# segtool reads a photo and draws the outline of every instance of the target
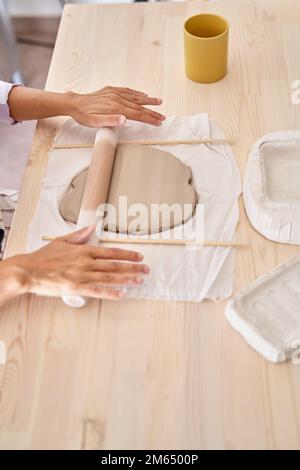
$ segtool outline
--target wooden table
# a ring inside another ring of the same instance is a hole
[[[0,366],[0,448],[116,449],[163,448],[196,449],[219,448],[300,448],[300,367],[291,364],[275,365],[268,363],[248,346],[245,342],[227,323],[224,317],[225,302],[175,303],[128,300],[120,302],[91,302],[80,311],[66,307],[61,301],[26,296],[10,303],[0,311],[0,338],[6,342],[8,353],[7,366]],[[227,135],[236,138],[235,154],[243,174],[250,147],[257,138],[270,131],[300,128],[300,106],[291,104],[292,82],[300,78],[300,4],[298,0],[225,0],[218,2],[163,3],[126,5],[66,5],[64,12],[47,81],[47,90],[71,90],[87,92],[109,84],[135,87],[164,98],[163,113],[184,115],[207,112],[216,119]],[[227,17],[231,26],[229,75],[222,81],[211,85],[199,85],[186,79],[183,66],[182,31],[184,19],[200,11],[215,11]],[[21,198],[6,254],[12,255],[25,249],[27,228],[35,210],[47,161],[47,153],[60,120],[39,122],[21,192]],[[251,228],[241,205],[241,220],[237,238],[251,244],[251,249],[238,251],[236,273],[236,291],[280,263],[299,252],[299,248],[280,245],[267,241]]]

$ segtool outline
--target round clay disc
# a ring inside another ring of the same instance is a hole
[[[192,185],[192,176],[191,169],[185,165],[171,153],[152,147],[144,145],[125,144],[117,147],[110,187],[104,227],[108,231],[135,235],[149,234],[168,230],[185,223],[192,217],[197,203],[197,194]],[[64,220],[77,224],[88,168],[76,176],[72,181],[60,205],[60,212]]]

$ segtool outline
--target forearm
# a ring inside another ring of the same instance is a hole
[[[57,93],[17,86],[11,89],[8,96],[6,107],[8,103],[10,116],[14,122],[35,119],[39,119],[56,116],[70,116],[77,122],[82,125],[96,128],[109,126],[110,127],[119,127],[125,124],[126,119],[134,120],[154,125],[159,126],[165,118],[163,115],[145,107],[145,105],[159,105],[163,102],[161,99],[149,97],[147,94],[127,88],[117,87],[106,87],[93,93],[83,94],[79,94],[71,92],[61,93]]]
[[[62,115],[72,115],[72,99],[74,95],[72,92],[62,93],[55,93],[31,88],[21,87],[19,86],[12,89],[9,94],[8,101],[10,116],[16,121],[20,121],[40,119],[50,117]]]

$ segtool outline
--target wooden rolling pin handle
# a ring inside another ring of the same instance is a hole
[[[102,128],[97,131],[93,153],[84,192],[77,225],[77,230],[89,225],[97,224],[97,215],[96,217],[97,208],[102,204],[106,204],[108,196],[113,167],[118,134],[117,129],[107,128]],[[86,305],[87,301],[84,297],[75,295],[61,297],[65,304],[74,308],[80,308]],[[97,246],[99,243],[96,234],[94,233],[89,243]]]
[[[65,304],[70,307],[75,308],[81,308],[85,306],[87,302],[87,301],[84,297],[80,296],[72,296],[68,295],[70,296],[63,296],[62,299]]]

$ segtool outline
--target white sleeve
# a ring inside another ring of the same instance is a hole
[[[10,116],[9,108],[8,103],[8,97],[11,90],[14,86],[19,86],[22,84],[13,85],[15,84],[8,83],[0,80],[0,121],[4,122],[8,122],[14,124],[18,121],[13,120]]]

